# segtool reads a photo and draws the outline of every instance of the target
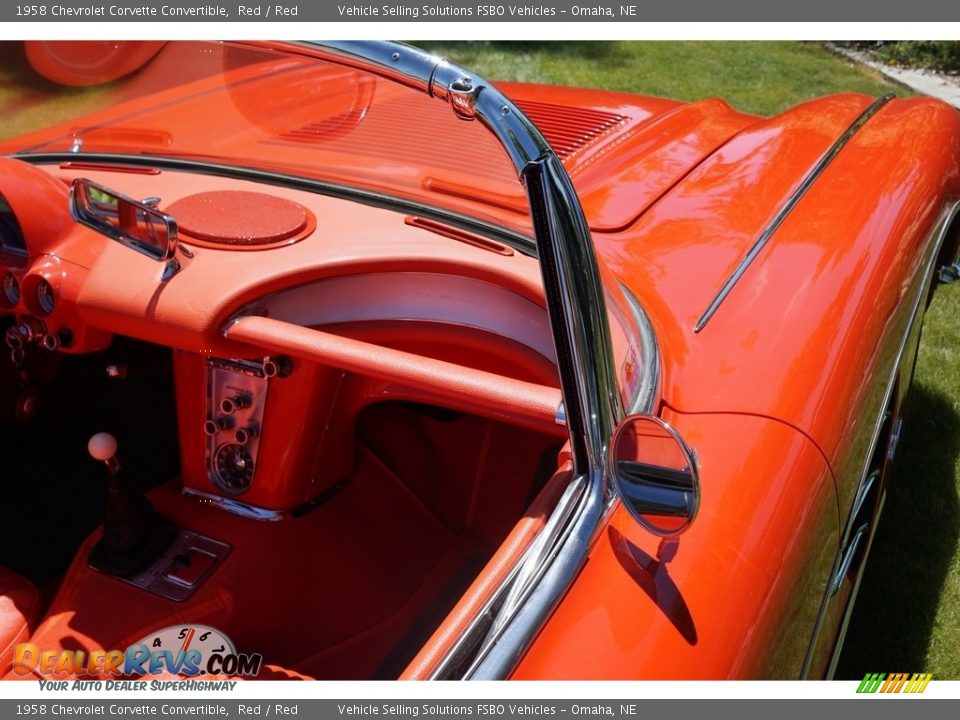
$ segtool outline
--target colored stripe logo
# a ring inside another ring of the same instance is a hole
[[[894,673],[890,674],[880,673],[868,673],[864,677],[857,689],[856,693],[923,693],[932,678],[932,673]]]

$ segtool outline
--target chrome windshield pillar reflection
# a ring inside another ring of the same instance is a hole
[[[552,154],[526,166],[523,176],[531,207],[548,310],[557,346],[557,358],[570,364],[560,369],[563,394],[574,453],[574,470],[576,474],[604,466],[606,447],[616,425],[623,413],[615,375],[611,341],[603,292],[589,231],[570,181],[558,158]]]
[[[433,678],[452,677],[450,668],[469,654],[469,666],[459,677],[481,679],[507,677],[584,563],[591,541],[609,507],[612,494],[607,451],[614,429],[624,415],[615,372],[605,295],[586,218],[566,169],[540,132],[511,101],[490,84],[459,67],[429,53],[400,43],[366,42],[299,43],[305,53],[334,60],[375,73],[447,102],[459,119],[481,121],[499,141],[525,187],[531,213],[561,383],[564,409],[573,455],[573,479],[543,531],[506,584],[496,591],[498,606],[491,623],[485,626],[476,619],[435,669]]]
[[[564,496],[544,530],[528,552],[467,676],[474,679],[498,679],[508,676],[585,561],[590,542],[603,517],[612,491],[608,481],[607,450],[614,429],[624,414],[614,372],[611,341],[603,291],[589,230],[570,180],[557,156],[551,153],[524,168],[522,176],[530,202],[548,309],[556,346],[564,404],[573,455],[575,483],[567,491],[577,490],[576,503]]]
[[[400,43],[373,41],[337,41],[297,44],[313,54],[365,69],[448,102],[452,92],[462,97],[456,110],[458,117],[476,117],[495,135],[513,164],[527,192],[555,342],[567,420],[573,446],[575,473],[584,473],[589,468],[604,469],[607,443],[623,413],[615,374],[604,293],[589,230],[579,200],[564,167],[536,126],[501,92],[468,71],[426,51]],[[462,95],[469,94],[469,108],[463,105]]]

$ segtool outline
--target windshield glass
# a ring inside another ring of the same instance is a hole
[[[334,59],[317,57],[321,50],[302,45],[181,42],[0,42],[0,154],[52,155],[55,162],[109,161],[118,164],[133,159],[150,164],[152,158],[264,171],[352,188],[453,213],[529,238],[533,235],[527,199],[513,164],[492,132],[480,122],[460,119],[448,104],[414,88]],[[640,406],[645,393],[641,336],[635,316],[615,283],[605,282],[611,338],[623,404],[630,410]],[[532,240],[524,251],[535,254]]]
[[[5,110],[0,149],[4,153],[72,153],[78,155],[104,153],[202,161],[280,173],[340,184],[415,201],[502,226],[529,236],[531,232],[526,200],[518,176],[499,143],[481,123],[459,120],[447,104],[406,86],[342,64],[276,48],[193,42],[149,43],[28,43],[22,68],[4,78],[4,84],[20,83],[19,100]],[[155,46],[155,54],[145,58],[144,45]],[[111,80],[112,75],[125,71],[124,77]]]

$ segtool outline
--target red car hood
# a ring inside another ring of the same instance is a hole
[[[628,227],[653,203],[714,151],[757,118],[737,112],[723,101],[712,99],[689,104],[658,98],[593,90],[529,84],[499,83],[498,87],[517,104],[538,127],[562,160],[575,185],[591,228],[595,232],[613,232]]]

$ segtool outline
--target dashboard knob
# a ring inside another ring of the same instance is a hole
[[[24,345],[36,342],[41,341],[46,334],[46,329],[43,322],[35,318],[25,315],[16,327],[15,330],[20,336]]]
[[[293,367],[292,361],[286,356],[281,355],[274,357],[265,357],[262,365],[264,376],[268,378],[277,377],[283,378],[288,376],[292,373]]]
[[[220,410],[226,414],[231,414],[241,409],[249,407],[252,403],[252,399],[250,395],[241,393],[221,400],[220,405]]]
[[[8,348],[15,350],[23,347],[23,339],[17,327],[9,327],[5,333],[5,342]]]
[[[241,445],[245,445],[259,434],[259,428],[255,426],[251,426],[244,428],[237,429],[234,435],[236,442]]]
[[[233,419],[227,416],[223,416],[218,418],[205,421],[204,426],[204,430],[205,434],[211,437],[215,436],[219,431],[232,429],[233,425]]]

